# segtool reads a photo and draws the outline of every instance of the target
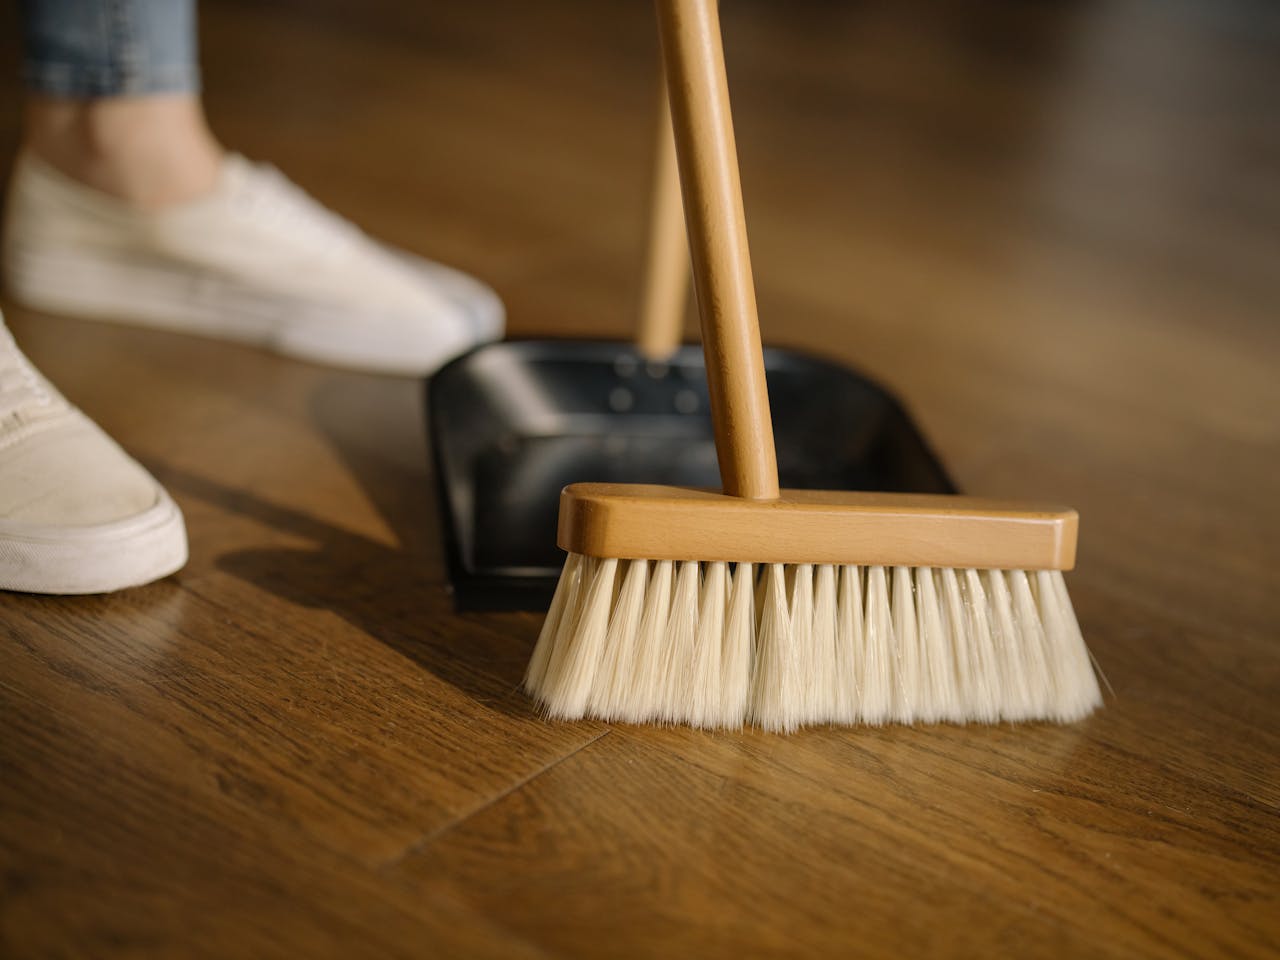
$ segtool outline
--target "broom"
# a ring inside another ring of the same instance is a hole
[[[1073,721],[1100,705],[1100,691],[1062,577],[1074,562],[1077,516],[1071,509],[952,496],[780,491],[715,0],[658,0],[657,8],[699,309],[723,493],[647,485],[573,484],[562,491],[557,544],[569,555],[527,671],[524,686],[550,716],[735,728],[747,723],[786,733],[806,724],[1028,720]]]

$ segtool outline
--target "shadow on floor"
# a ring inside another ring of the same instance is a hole
[[[217,558],[217,567],[291,603],[330,611],[471,697],[512,716],[534,716],[533,707],[518,688],[542,618],[532,614],[455,614],[447,584],[432,478],[429,472],[416,382],[339,376],[323,382],[312,400],[313,417],[399,541],[392,547],[299,511],[267,501],[249,491],[233,489],[208,478],[162,464],[151,464],[162,481],[177,494],[193,497],[272,528],[314,542],[315,549],[268,548],[232,551]]]

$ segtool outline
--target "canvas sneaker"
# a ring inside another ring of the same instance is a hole
[[[140,324],[246,342],[311,361],[378,372],[423,375],[480,343],[502,337],[504,306],[490,287],[457,270],[383,246],[308,196],[274,168],[228,154],[214,190],[196,200],[158,211],[144,211],[74,181],[30,154],[19,156],[9,190],[3,257],[7,291],[19,303],[46,312]]]
[[[21,353],[0,318],[0,589],[51,594],[101,593],[150,582],[179,570],[187,560],[187,542],[182,513],[163,488],[85,415],[64,399]]]

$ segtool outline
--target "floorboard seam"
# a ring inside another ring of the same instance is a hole
[[[482,802],[474,808],[418,838],[401,852],[378,865],[376,869],[381,872],[393,869],[401,863],[420,852],[436,840],[461,826],[476,816],[520,790],[538,778],[607,736],[611,731],[606,729],[569,752],[549,762],[500,792]]]
[[[18,687],[13,685],[0,677],[0,687],[1,687],[23,699],[42,706],[46,705],[42,699]]]

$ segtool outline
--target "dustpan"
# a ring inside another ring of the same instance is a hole
[[[427,382],[426,402],[448,570],[458,610],[546,610],[565,559],[555,542],[559,495],[565,484],[587,481],[645,483],[714,488],[720,485],[702,349],[678,344],[689,279],[677,174],[664,92],[645,292],[637,342],[511,341],[487,345],[450,362]],[[764,354],[782,487],[954,494],[954,486],[901,403],[885,389],[851,369],[797,351],[774,348]]]

